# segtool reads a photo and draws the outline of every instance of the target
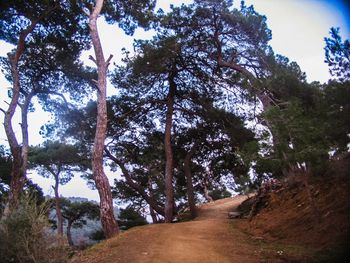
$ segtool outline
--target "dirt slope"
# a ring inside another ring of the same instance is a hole
[[[75,256],[70,263],[191,263],[250,263],[254,262],[265,263],[281,263],[285,262],[306,263],[341,263],[349,262],[350,254],[348,250],[350,243],[350,180],[347,169],[344,176],[315,178],[310,186],[310,191],[296,178],[277,189],[269,192],[265,196],[260,209],[250,222],[248,219],[228,219],[228,211],[234,211],[247,198],[240,196],[220,200],[199,206],[199,215],[196,220],[182,223],[150,225],[131,229],[114,238],[101,243]],[[247,206],[246,212],[250,213],[249,205],[250,201],[246,201],[240,208]],[[312,204],[310,197],[309,192],[313,200]]]
[[[223,199],[209,204],[202,205],[199,209],[199,217],[194,221],[172,224],[161,224],[145,226],[132,229],[116,237],[91,248],[73,259],[72,263],[78,263],[82,262],[87,263],[95,262],[106,263],[123,263],[121,262],[145,263],[149,262],[156,263],[194,263],[198,262],[215,263],[242,262],[246,263],[255,262],[261,262],[258,254],[257,247],[252,243],[246,240],[246,235],[240,232],[231,225],[227,216],[228,211],[236,210],[237,206],[247,197],[237,196],[239,197]]]

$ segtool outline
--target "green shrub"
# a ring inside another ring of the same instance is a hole
[[[33,197],[24,196],[20,202],[19,207],[6,217],[0,218],[0,262],[5,263],[11,262],[28,263],[63,263],[68,261],[68,254],[69,252],[63,239],[53,234],[50,228],[47,215],[49,208],[47,204],[37,205],[36,201]]]
[[[232,194],[224,188],[217,188],[219,189],[215,189],[208,194],[214,199],[212,200],[217,200],[229,197],[233,196],[232,195]]]

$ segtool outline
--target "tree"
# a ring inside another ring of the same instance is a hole
[[[59,1],[34,3],[30,1],[12,1],[1,3],[0,20],[0,39],[15,45],[14,51],[9,53],[8,58],[1,58],[2,65],[6,72],[8,80],[13,84],[9,93],[10,97],[10,102],[7,110],[2,110],[5,115],[4,126],[13,159],[10,190],[8,205],[8,212],[15,208],[21,191],[25,183],[28,157],[29,141],[27,115],[31,107],[32,98],[38,94],[58,93],[50,88],[57,88],[57,83],[63,86],[62,80],[68,82],[63,70],[67,66],[80,66],[74,63],[62,63],[67,61],[67,53],[69,49],[71,60],[77,59],[81,50],[86,47],[84,36],[85,27],[79,27],[82,18],[78,4],[73,1],[67,5]],[[21,126],[22,144],[18,140],[12,122],[17,106],[21,112]]]
[[[74,245],[71,233],[71,228],[80,228],[86,224],[86,219],[94,220],[99,219],[100,213],[100,209],[98,205],[92,202],[88,201],[77,202],[73,202],[67,199],[61,199],[62,205],[62,214],[63,218],[67,220],[67,227],[66,231],[67,235],[67,239],[70,246],[74,246]]]
[[[120,209],[119,223],[122,228],[126,230],[133,227],[138,226],[140,226],[148,224],[145,218],[137,211],[131,206],[129,206],[124,209]]]
[[[174,160],[173,151],[172,132],[175,119],[180,115],[180,111],[176,108],[178,104],[186,104],[186,95],[193,89],[201,89],[205,92],[211,91],[215,93],[214,89],[208,83],[212,80],[207,72],[200,71],[200,63],[195,64],[189,50],[183,49],[182,45],[178,43],[177,37],[164,34],[156,37],[151,41],[138,41],[135,45],[137,48],[137,55],[132,58],[126,57],[127,66],[123,68],[121,67],[115,72],[114,83],[122,89],[125,98],[129,94],[133,94],[133,99],[137,101],[148,113],[158,117],[161,123],[164,134],[165,172],[164,173],[165,197],[166,199],[164,209],[165,222],[170,223],[173,217],[175,204],[173,184],[174,176]],[[194,79],[190,84],[186,81],[189,77]],[[121,79],[121,75],[128,76],[127,78]],[[166,111],[162,110],[165,106]],[[152,108],[147,110],[148,107]]]
[[[274,91],[270,89],[268,80],[275,76],[275,70],[276,58],[268,44],[271,37],[271,32],[266,25],[266,17],[257,13],[252,6],[247,7],[242,0],[240,9],[232,8],[232,1],[195,1],[193,5],[176,8],[162,20],[162,25],[168,34],[176,35],[183,48],[192,50],[192,56],[203,64],[206,71],[216,76],[217,82],[221,87],[223,92],[229,96],[236,97],[235,104],[251,104],[253,100],[252,110],[258,107],[265,111],[278,104],[279,100],[275,96]],[[275,147],[280,143],[279,134],[271,133]],[[271,130],[269,121],[264,118],[264,124]],[[246,111],[246,116],[250,115]]]
[[[324,126],[325,132],[324,137],[327,141],[329,145],[329,150],[335,151],[335,154],[340,154],[348,151],[348,147],[350,140],[349,136],[350,132],[350,81],[345,81],[341,82],[332,80],[325,84],[321,87],[322,91],[322,95],[320,109],[319,109],[323,116],[324,122]]]
[[[69,182],[74,175],[74,172],[84,172],[87,168],[87,161],[84,157],[74,145],[70,145],[57,142],[47,141],[41,146],[37,146],[30,149],[29,158],[31,167],[37,170],[39,174],[47,178],[51,176],[54,178],[55,183],[53,187],[55,195],[55,201],[56,213],[58,224],[58,234],[63,235],[63,219],[61,209],[59,191],[59,184],[63,185]]]
[[[330,68],[329,70],[332,76],[336,76],[341,80],[350,80],[350,44],[349,40],[342,41],[340,34],[340,29],[332,27],[330,30],[330,37],[324,39],[326,44],[325,48],[325,61]]]
[[[103,161],[104,143],[106,134],[107,124],[106,88],[107,70],[112,56],[105,60],[97,28],[97,19],[101,12],[104,4],[104,0],[96,0],[94,5],[89,12],[89,24],[90,34],[96,58],[91,58],[97,65],[98,78],[96,82],[97,92],[97,115],[95,136],[92,157],[92,167],[94,179],[100,196],[101,221],[106,237],[109,238],[118,232],[118,227],[113,214],[113,205],[111,192],[109,183],[103,169]],[[154,1],[144,1],[141,5],[141,2],[121,1],[117,3],[106,1],[106,20],[112,22],[118,21],[122,25],[123,18],[127,23],[122,26],[126,32],[132,33],[137,23],[130,24],[130,18],[133,17],[138,23],[146,25],[149,22],[147,18],[140,19],[140,12],[145,11],[149,11],[153,9],[154,5]],[[129,8],[131,7],[138,7],[134,10]]]
[[[107,106],[106,101],[107,69],[112,56],[105,60],[97,28],[97,19],[103,7],[103,0],[96,0],[96,3],[89,16],[89,25],[91,38],[95,53],[96,59],[91,59],[96,63],[98,75],[97,86],[97,115],[95,136],[92,157],[92,168],[94,180],[100,196],[100,204],[101,220],[104,232],[106,237],[109,238],[118,233],[118,226],[113,213],[113,204],[111,191],[108,179],[104,172],[103,163],[104,142],[105,140],[107,125]]]

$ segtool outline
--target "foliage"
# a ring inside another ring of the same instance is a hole
[[[97,230],[96,230],[92,232],[89,234],[89,238],[94,241],[100,241],[105,239],[105,236],[102,228]]]
[[[276,55],[268,44],[272,36],[266,22],[266,17],[257,13],[252,6],[246,6],[243,0],[239,8],[234,8],[231,1],[207,0],[172,8],[171,12],[154,14],[155,1],[122,1],[104,1],[102,14],[108,23],[116,23],[128,34],[132,34],[137,26],[156,28],[156,34],[151,40],[135,40],[133,54],[125,50],[124,64],[116,67],[109,77],[119,92],[107,99],[108,123],[104,162],[116,173],[122,171],[122,178],[115,181],[113,196],[121,202],[132,202],[133,206],[124,210],[127,228],[134,220],[142,224],[145,211],[154,210],[159,215],[163,215],[166,202],[164,172],[167,160],[165,138],[170,132],[173,157],[173,177],[170,181],[174,187],[174,197],[178,210],[187,200],[186,192],[185,159],[189,164],[193,186],[196,197],[210,193],[214,199],[227,195],[226,188],[246,193],[262,182],[265,177],[279,177],[302,171],[322,175],[330,153],[339,154],[349,151],[350,135],[349,40],[341,40],[339,28],[331,28],[330,37],[325,38],[325,58],[335,79],[325,84],[307,83],[305,74],[296,63],[281,55]],[[45,136],[75,142],[75,145],[47,141],[41,146],[32,147],[30,161],[43,176],[50,176],[48,171],[63,172],[60,183],[67,183],[74,174],[90,168],[86,161],[92,157],[90,153],[96,128],[97,103],[91,99],[84,107],[81,98],[90,94],[96,78],[96,70],[84,67],[79,60],[80,52],[89,47],[87,16],[82,11],[91,12],[94,1],[57,1],[51,9],[47,0],[33,5],[32,1],[20,1],[1,3],[0,16],[0,39],[16,45],[21,32],[35,19],[39,19],[38,24],[27,38],[25,51],[18,66],[21,86],[20,105],[30,93],[36,95],[45,110],[55,113],[56,121],[45,126],[41,131]],[[72,227],[81,227],[89,213],[85,204],[68,203],[64,204],[64,212]],[[6,195],[9,187],[10,169],[13,159],[1,148],[1,160],[0,202]],[[11,58],[16,54],[12,51],[8,58],[0,58],[6,79],[13,82]],[[253,121],[259,128],[254,131],[247,128]],[[172,109],[170,126],[167,122],[169,105]],[[61,94],[70,94],[69,104]],[[52,95],[59,96],[59,100],[52,100]],[[34,110],[31,104],[28,110]]]
[[[85,223],[86,225],[86,218],[89,219],[94,220],[99,219],[99,208],[98,204],[95,203],[90,201],[85,201],[79,202],[81,201],[74,202],[76,201],[71,201],[68,199],[63,198],[62,200],[61,198],[62,206],[62,213],[64,218],[76,228],[81,228]]]
[[[118,223],[121,228],[122,229],[126,230],[133,227],[138,226],[144,225],[148,224],[148,223],[144,217],[137,211],[131,206],[129,204],[129,206],[125,208],[120,210],[120,213]]]
[[[325,62],[328,63],[330,73],[341,80],[350,80],[350,44],[349,40],[342,41],[340,34],[340,29],[332,27],[330,30],[330,37],[327,37],[324,39],[326,43],[325,50]]]
[[[217,188],[219,189],[214,189],[214,190],[210,192],[210,196],[214,199],[212,200],[217,200],[230,197],[232,196],[232,194],[224,188]]]
[[[67,183],[74,175],[74,173],[83,172],[91,166],[84,154],[80,152],[79,148],[76,146],[55,141],[45,141],[42,146],[36,146],[31,148],[29,155],[29,160],[31,167],[36,169],[40,175],[47,178],[51,176],[58,179],[59,183],[63,185]]]
[[[71,233],[71,228],[81,228],[87,224],[87,219],[96,220],[100,218],[100,212],[99,205],[93,202],[87,201],[71,201],[68,199],[60,198],[60,202],[62,211],[62,216],[67,222],[67,228],[66,230],[68,242],[70,246],[74,246],[74,245]]]
[[[350,132],[350,82],[348,81],[340,82],[334,81],[330,81],[326,84],[322,86],[322,97],[323,107],[322,111],[325,117],[324,123],[325,129],[325,133],[324,135],[327,139],[330,149],[334,150],[336,154],[337,153],[347,152],[349,148],[350,138],[349,136]]]
[[[56,236],[51,233],[49,229],[49,225],[47,216],[49,209],[46,202],[40,205],[37,205],[37,201],[29,195],[23,197],[18,208],[6,218],[2,218],[0,222],[0,261],[5,263],[10,262],[33,263],[60,263],[67,262],[69,252],[63,242]]]

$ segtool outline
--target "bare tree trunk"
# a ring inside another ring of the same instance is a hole
[[[107,176],[104,172],[103,163],[104,144],[107,126],[107,115],[106,94],[107,68],[112,57],[111,55],[107,61],[105,61],[97,27],[97,19],[103,6],[103,0],[96,0],[96,4],[89,17],[89,25],[91,38],[95,53],[96,59],[91,58],[96,63],[98,72],[97,89],[97,119],[92,158],[92,168],[94,180],[100,196],[100,212],[102,227],[107,239],[111,237],[119,232],[118,226],[113,211],[113,203],[111,190]]]
[[[204,180],[204,182],[202,182],[203,192],[204,196],[208,202],[212,202],[214,201],[212,197],[209,194],[209,182],[207,176],[208,176],[206,173]]]
[[[21,126],[23,138],[23,142],[22,146],[19,144],[12,126],[12,119],[19,103],[20,91],[20,84],[18,64],[25,49],[25,39],[34,29],[39,20],[31,21],[31,23],[26,29],[21,32],[18,42],[16,51],[14,55],[9,57],[11,68],[11,74],[13,83],[12,90],[12,97],[8,107],[7,111],[2,111],[5,113],[4,122],[4,127],[13,159],[12,171],[11,172],[10,195],[9,193],[8,203],[4,212],[5,216],[9,214],[13,209],[17,208],[19,196],[22,190],[26,180],[26,173],[28,149],[27,117],[27,113],[28,107],[24,104],[21,110],[22,110],[22,124]]]
[[[149,209],[152,220],[154,224],[157,223],[158,223],[158,218],[155,211],[151,205],[149,203]],[[148,184],[149,196],[153,201],[154,199],[153,190],[152,181],[152,177],[150,176],[148,180]]]
[[[72,222],[70,221],[68,221],[68,223],[66,231],[68,243],[70,246],[74,246],[74,244],[71,233]]]
[[[54,172],[55,183],[54,187],[55,201],[55,207],[57,219],[57,231],[60,236],[64,235],[63,234],[63,218],[61,208],[59,192],[59,172],[55,173]]]
[[[164,211],[165,219],[165,223],[171,223],[173,218],[174,202],[173,177],[174,169],[173,158],[173,154],[171,142],[171,133],[173,121],[174,102],[176,90],[176,83],[174,82],[175,74],[169,74],[169,90],[167,98],[167,109],[166,116],[165,133],[165,137],[164,142],[166,162],[165,173],[165,195],[166,197]]]
[[[152,220],[152,221],[154,224],[158,223],[158,219],[156,214],[154,210],[150,204],[149,206],[150,213]]]
[[[28,153],[29,146],[28,141],[28,131],[27,116],[29,103],[34,93],[27,94],[23,105],[21,105],[22,117],[22,122],[21,126],[23,141],[22,146],[19,144],[12,126],[12,119],[19,103],[20,93],[21,91],[18,64],[25,50],[25,41],[27,37],[34,29],[41,19],[47,16],[60,5],[56,4],[51,6],[46,10],[36,19],[32,19],[27,28],[21,31],[19,37],[15,53],[9,57],[11,68],[11,75],[13,84],[12,89],[12,97],[7,110],[0,109],[5,114],[4,121],[4,127],[13,159],[13,164],[11,174],[10,192],[7,204],[5,208],[4,215],[7,216],[11,211],[17,207],[19,196],[27,179],[26,176]]]
[[[204,196],[208,202],[213,202],[214,201],[212,197],[209,195],[209,191],[207,186],[208,185],[204,184]]]
[[[8,202],[6,205],[4,213],[5,216],[9,215],[13,210],[17,208],[19,202],[19,198],[20,194],[21,193],[26,180],[25,176],[21,172],[21,165],[22,161],[21,154],[21,147],[19,146],[16,148],[12,148],[11,151],[13,157],[13,161],[11,174],[10,189],[8,200]]]
[[[191,217],[194,218],[197,216],[196,206],[195,201],[194,189],[193,184],[191,170],[190,166],[191,162],[191,159],[194,153],[196,145],[195,144],[187,154],[184,161],[184,171],[186,179],[187,192],[188,204],[190,209]]]

